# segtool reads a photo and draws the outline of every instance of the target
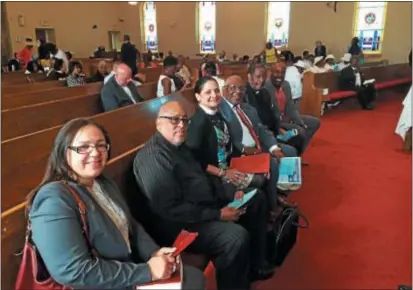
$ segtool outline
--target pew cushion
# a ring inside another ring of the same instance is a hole
[[[403,84],[407,84],[411,82],[412,81],[411,77],[407,77],[403,78],[381,82],[375,84],[375,88],[379,90],[380,89],[382,89],[399,85]]]
[[[354,96],[356,95],[355,91],[338,91],[329,94],[325,96],[325,99],[330,100],[335,100],[344,98]]]
[[[204,271],[207,266],[209,262],[209,261],[206,256],[199,254],[195,254],[187,252],[183,252],[181,255],[183,263],[189,265],[190,265],[199,269],[202,271]]]

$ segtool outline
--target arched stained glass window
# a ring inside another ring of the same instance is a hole
[[[267,7],[268,12],[267,19],[267,37],[266,41],[271,42],[274,47],[284,47],[288,46],[289,35],[290,15],[290,2],[268,2]]]
[[[153,52],[157,52],[158,50],[157,24],[156,17],[156,9],[155,2],[144,2],[142,7],[143,11],[143,31],[145,47],[146,51],[150,50]]]
[[[216,2],[199,2],[198,11],[198,34],[200,50],[200,53],[215,53],[216,47]]]
[[[357,2],[356,4],[354,18],[354,28],[353,35],[358,37],[360,42],[359,44],[361,47],[364,53],[381,53],[381,46],[383,39],[385,25],[387,2]]]

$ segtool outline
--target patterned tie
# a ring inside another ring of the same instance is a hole
[[[263,151],[261,146],[260,141],[251,123],[248,118],[245,114],[241,109],[239,105],[235,106],[234,105],[235,110],[243,123],[248,129],[256,144],[256,147],[259,152]]]

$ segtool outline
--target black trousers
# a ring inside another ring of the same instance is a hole
[[[361,86],[356,88],[358,102],[359,102],[362,108],[365,108],[375,100],[376,94],[376,90],[373,83],[370,84]]]
[[[209,257],[212,261],[216,270],[218,289],[250,289],[250,270],[261,266],[266,257],[266,223],[267,213],[265,197],[262,191],[258,191],[255,197],[248,202],[246,213],[240,219],[237,223],[220,221],[215,221],[186,225],[185,229],[200,233],[194,243],[188,248],[188,252],[203,254]]]

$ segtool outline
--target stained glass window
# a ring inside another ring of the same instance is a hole
[[[200,53],[215,53],[216,47],[216,2],[199,2],[198,19],[199,23],[198,24],[199,33],[198,36],[199,37]]]
[[[156,9],[155,2],[144,2],[143,5],[143,11],[144,41],[146,50],[150,50],[153,52],[157,52],[158,50],[157,23],[156,18]]]
[[[356,5],[354,30],[353,34],[359,38],[359,43],[364,53],[380,53],[384,30],[386,15],[387,2],[357,2]]]
[[[290,2],[268,2],[267,28],[267,41],[272,43],[274,47],[279,47],[288,46],[290,18]]]

